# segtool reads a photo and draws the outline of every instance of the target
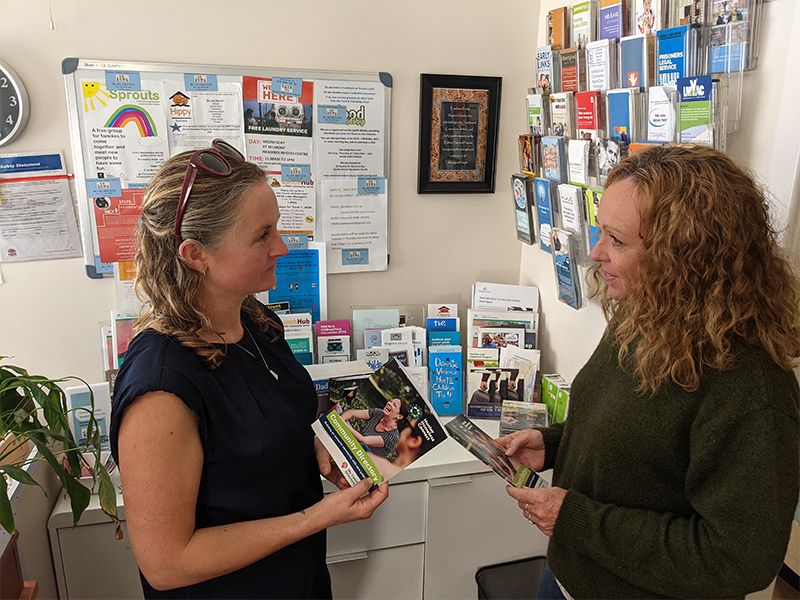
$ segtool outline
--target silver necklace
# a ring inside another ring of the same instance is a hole
[[[248,335],[256,349],[264,365],[273,377],[277,380],[279,379],[278,374],[270,368],[252,334],[247,327],[243,325],[243,328]],[[257,357],[245,347],[237,342],[233,343],[240,348],[255,359]]]

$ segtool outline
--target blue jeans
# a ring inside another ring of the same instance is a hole
[[[550,567],[546,566],[542,575],[541,581],[535,597],[536,600],[565,600],[565,597],[562,592]]]

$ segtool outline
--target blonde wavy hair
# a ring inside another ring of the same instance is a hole
[[[770,224],[767,198],[752,177],[721,152],[702,146],[657,146],[627,157],[609,175],[606,187],[627,179],[635,183],[634,199],[641,218],[640,232],[646,250],[638,266],[638,277],[625,301],[613,301],[597,264],[588,272],[593,296],[598,298],[620,346],[619,364],[631,366],[640,390],[653,392],[672,382],[689,391],[697,391],[704,369],[727,370],[734,366],[738,350],[745,344],[761,347],[785,370],[791,370],[800,352],[800,283],[778,245],[776,232]]]
[[[178,241],[175,235],[175,223],[178,203],[186,170],[193,152],[188,151],[168,159],[150,182],[144,197],[140,224],[137,234],[137,250],[134,260],[136,273],[134,282],[137,295],[144,305],[144,310],[134,327],[137,335],[156,321],[160,331],[175,338],[184,346],[191,349],[208,368],[217,368],[224,360],[226,350],[204,340],[201,336],[222,338],[222,334],[214,328],[198,299],[197,293],[203,276],[180,258]],[[212,253],[219,249],[227,233],[238,226],[242,199],[253,186],[267,181],[266,174],[258,166],[242,160],[228,159],[232,166],[232,173],[225,178],[199,172],[193,186],[181,224],[182,240],[192,240]],[[254,297],[248,296],[242,308],[265,332],[282,326],[265,315]]]

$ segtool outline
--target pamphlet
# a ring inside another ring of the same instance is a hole
[[[395,360],[391,360],[378,370],[355,384],[333,409],[313,423],[312,428],[331,455],[350,485],[354,485],[369,476],[376,486],[387,480],[440,443],[447,437],[438,417],[405,369]]]
[[[518,488],[528,487],[532,488],[549,487],[549,483],[538,474],[515,459],[508,457],[492,438],[471,421],[462,415],[457,415],[454,419],[446,424],[446,429],[454,439],[487,465],[496,473],[510,484]]]

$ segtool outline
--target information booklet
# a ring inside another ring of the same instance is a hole
[[[620,40],[621,64],[622,72],[621,87],[637,87],[643,89],[653,85],[655,74],[655,36],[640,34],[625,37]]]
[[[529,245],[533,245],[536,241],[535,228],[536,224],[534,219],[533,212],[534,195],[533,190],[533,180],[524,174],[513,174],[511,178],[514,200],[515,218],[517,235],[517,239]]]
[[[658,56],[657,60],[658,76],[658,86],[675,85],[679,78],[692,76],[696,74],[699,31],[698,25],[690,24],[657,31],[658,41]]]
[[[693,78],[682,78],[678,80],[677,86],[680,97],[679,118],[680,142],[707,145],[715,147],[715,127],[714,84],[710,75]]]
[[[537,48],[537,83],[540,93],[549,94],[561,90],[560,64],[559,51],[553,49],[549,46]]]
[[[605,91],[618,87],[617,66],[617,45],[614,39],[604,39],[591,42],[586,46],[587,70],[587,88],[591,91]]]
[[[507,456],[497,444],[497,442],[466,417],[458,415],[445,425],[450,436],[488,466],[508,483],[518,488],[530,487],[529,488],[549,487],[549,483],[538,474],[516,460]]]
[[[446,439],[446,434],[436,414],[405,370],[396,360],[391,360],[382,367],[358,383],[326,414],[313,423],[312,429],[331,455],[350,485],[354,485],[369,476],[376,486],[393,476]]]
[[[647,140],[670,143],[675,142],[676,122],[677,90],[676,86],[654,86],[648,89],[648,109]]]
[[[575,247],[576,243],[575,236],[571,231],[560,229],[553,229],[552,238],[554,267],[559,301],[575,309],[581,309],[585,303],[582,290],[579,270],[575,257]]]
[[[575,113],[574,96],[572,92],[564,92],[551,94],[551,111],[552,131],[554,136],[564,136],[571,138],[575,138]]]
[[[539,230],[539,237],[540,249],[547,252],[551,252],[551,232],[553,226],[559,225],[554,220],[558,210],[558,203],[556,186],[557,184],[546,179],[536,178],[534,184]]]
[[[600,0],[600,39],[618,39],[624,37],[627,33],[626,27],[627,23],[627,15],[626,4],[624,0]]]
[[[586,90],[586,77],[585,50],[577,46],[570,48],[564,49],[560,51],[562,85],[562,92],[578,92]]]
[[[541,136],[546,135],[550,127],[550,119],[549,92],[545,94],[537,93],[533,87],[526,98],[529,122],[529,133]]]
[[[597,0],[583,0],[572,5],[572,22],[571,41],[573,46],[585,48],[588,43],[596,39],[597,9]]]
[[[567,7],[559,7],[548,12],[547,19],[547,33],[548,45],[555,50],[560,50],[569,46],[569,37],[570,31],[567,17],[569,12]]]

